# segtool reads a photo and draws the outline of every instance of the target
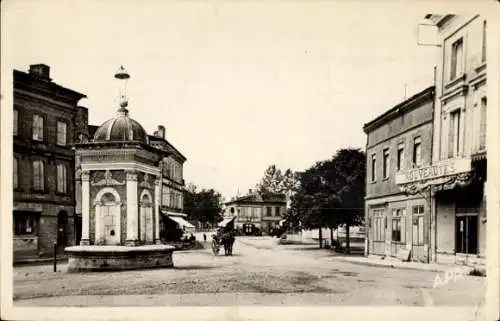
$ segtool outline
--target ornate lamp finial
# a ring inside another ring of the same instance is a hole
[[[118,85],[119,87],[119,103],[120,107],[119,112],[124,113],[128,113],[128,110],[126,108],[128,105],[128,98],[126,94],[127,86],[127,82],[130,77],[130,76],[123,66],[121,65],[114,75],[115,79],[123,81]]]

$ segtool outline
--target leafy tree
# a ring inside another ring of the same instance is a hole
[[[221,194],[212,189],[201,189],[199,192],[194,184],[189,184],[184,192],[184,209],[190,220],[198,221],[204,223],[211,223],[212,225],[222,220],[222,215],[223,211]]]
[[[273,164],[266,169],[263,177],[260,183],[256,187],[258,191],[263,192],[269,192],[273,193],[284,194],[290,197],[296,191],[297,187],[298,178],[296,173],[294,173],[291,169],[287,169],[283,172],[279,169]]]
[[[330,236],[333,240],[333,229],[345,224],[346,230],[346,250],[349,251],[349,227],[361,223],[364,215],[365,175],[365,154],[360,149],[340,149],[330,160],[318,162],[299,176],[298,190],[292,198],[291,210],[287,213],[287,223],[307,229],[320,229],[320,248],[322,243],[321,227],[330,227]]]

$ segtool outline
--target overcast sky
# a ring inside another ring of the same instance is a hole
[[[366,138],[361,126],[404,99],[406,83],[408,97],[432,84],[436,48],[417,46],[417,26],[427,12],[401,4],[383,5],[366,1],[358,3],[342,2],[240,2],[234,3],[185,1],[174,3],[163,1],[9,1],[7,27],[8,35],[16,35],[7,39],[8,57],[16,69],[27,70],[29,63],[44,63],[50,65],[52,81],[88,95],[80,104],[89,108],[89,123],[98,125],[115,115],[117,90],[113,75],[122,63],[131,75],[128,86],[130,116],[140,122],[151,135],[159,123],[165,126],[167,139],[188,158],[184,171],[186,182],[192,182],[201,187],[214,188],[226,197],[245,192],[259,181],[268,165],[274,164],[283,169],[303,170],[317,161],[331,157],[337,149],[345,147],[365,147]]]

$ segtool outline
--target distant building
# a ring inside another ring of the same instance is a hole
[[[54,241],[58,243],[58,251],[62,253],[65,246],[72,245],[78,242],[79,221],[75,215],[75,201],[74,176],[75,156],[72,145],[79,133],[79,127],[86,127],[86,108],[78,106],[78,102],[86,95],[66,88],[52,81],[50,77],[50,67],[43,64],[30,65],[28,73],[14,69],[13,76],[14,99],[13,114],[13,154],[13,251],[14,261],[52,257]]]
[[[397,184],[398,173],[419,169],[430,165],[431,161],[434,106],[434,87],[432,86],[418,93],[397,105],[372,121],[364,125],[363,129],[367,136],[366,154],[367,160],[367,166],[365,216],[367,246],[365,250],[366,254],[397,257],[409,252],[413,261],[429,262],[430,236],[430,214],[431,210],[430,199],[424,195],[409,193]]]
[[[225,208],[224,217],[232,217],[236,216],[235,223],[235,228],[241,230],[243,234],[252,234],[258,231],[268,233],[273,229],[277,227],[282,219],[286,209],[286,196],[283,194],[263,193],[250,190],[247,195],[235,197],[230,201],[225,204]]]

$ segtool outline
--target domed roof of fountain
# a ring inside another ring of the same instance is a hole
[[[121,107],[118,111],[115,117],[106,121],[99,127],[95,133],[93,141],[96,142],[137,142],[147,144],[147,133],[139,122],[129,117],[128,111],[125,107]]]

